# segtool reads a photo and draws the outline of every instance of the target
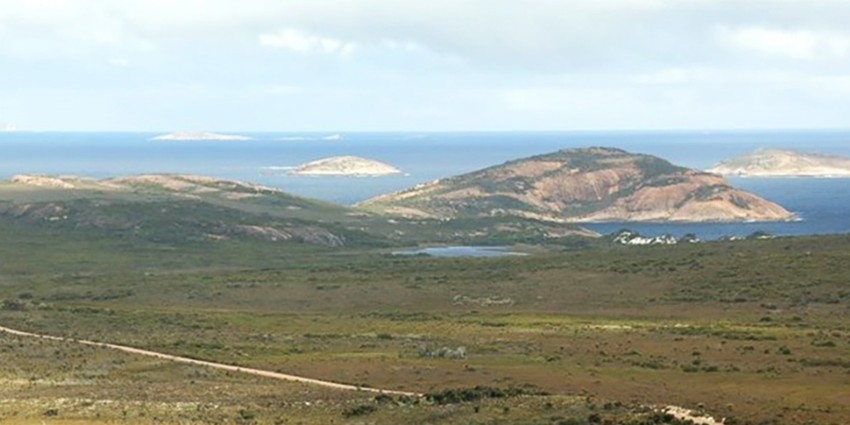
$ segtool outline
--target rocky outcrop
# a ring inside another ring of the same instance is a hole
[[[747,155],[723,161],[709,171],[716,174],[749,177],[820,177],[825,178],[850,177],[850,158],[838,156],[807,153],[789,150],[761,149]]]
[[[567,149],[550,154],[517,160],[479,171],[418,186],[408,190],[372,199],[358,206],[369,210],[402,216],[440,218],[514,216],[562,222],[650,221],[701,222],[772,221],[792,220],[794,215],[780,206],[751,193],[734,188],[721,176],[676,166],[660,158],[609,148]]]

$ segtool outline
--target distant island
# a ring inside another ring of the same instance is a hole
[[[151,139],[157,141],[242,141],[253,140],[250,137],[238,135],[224,134],[209,132],[177,132],[158,136]]]
[[[850,178],[850,158],[840,156],[809,153],[791,150],[765,149],[760,149],[750,154],[726,160],[708,171],[716,174],[747,177],[808,177],[831,178]]]
[[[280,137],[278,140],[283,141],[320,141],[337,142],[342,141],[345,139],[343,135],[339,134],[329,134],[331,135],[319,136],[293,135]]]
[[[353,156],[340,156],[322,159],[304,164],[293,169],[288,173],[293,175],[314,176],[352,176],[357,177],[382,176],[402,174],[402,171],[391,165],[375,160]]]
[[[417,186],[408,190],[371,199],[357,206],[374,212],[405,217],[420,217],[440,219],[475,218],[510,216],[566,223],[591,222],[728,222],[794,220],[795,216],[781,206],[748,192],[734,188],[721,176],[677,166],[654,156],[630,153],[620,149],[596,147],[581,149],[571,149],[512,161],[482,170]]]
[[[322,140],[327,141],[340,141],[344,140],[344,137],[340,134],[330,134],[332,135],[325,136],[321,138]]]

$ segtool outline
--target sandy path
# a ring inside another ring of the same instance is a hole
[[[0,331],[12,335],[36,338],[55,341],[68,342],[111,349],[131,354],[140,355],[175,362],[208,367],[215,369],[257,376],[284,381],[301,383],[339,390],[356,391],[394,395],[400,395],[417,397],[421,394],[409,392],[362,387],[287,374],[200,360],[135,348],[127,346],[61,337],[33,333],[16,330],[0,326]]]

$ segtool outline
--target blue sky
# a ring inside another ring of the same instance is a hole
[[[845,0],[426,0],[0,0],[0,129],[6,122],[37,130],[165,131],[188,130],[245,131],[374,131],[696,129],[847,128],[850,104],[850,3]]]

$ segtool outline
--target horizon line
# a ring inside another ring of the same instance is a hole
[[[714,133],[793,132],[850,132],[850,127],[840,128],[817,127],[785,128],[754,128],[688,128],[616,129],[515,129],[508,130],[486,129],[430,130],[246,130],[104,130],[61,130],[51,129],[45,130],[27,129],[5,130],[0,129],[0,134],[51,133],[132,133],[168,134],[184,132],[263,134],[275,133],[280,134],[437,134],[466,133],[488,133],[492,134],[523,133],[710,133]]]

